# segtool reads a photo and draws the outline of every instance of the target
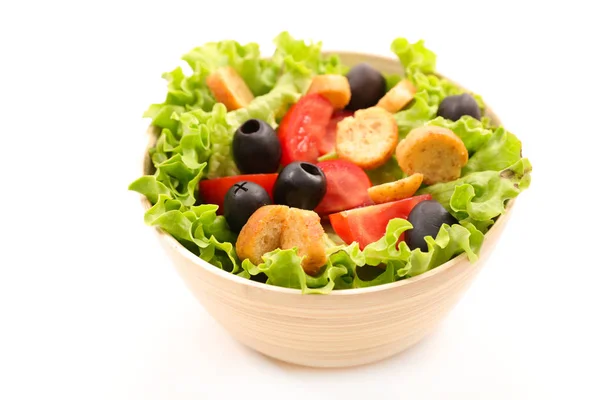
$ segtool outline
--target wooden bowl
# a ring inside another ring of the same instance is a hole
[[[328,295],[304,295],[298,290],[277,287],[241,278],[219,269],[197,257],[182,246],[171,236],[159,228],[155,229],[158,239],[188,288],[211,315],[238,341],[263,354],[286,362],[313,367],[346,367],[371,363],[397,354],[417,343],[433,330],[455,305],[473,281],[497,242],[510,215],[512,200],[505,214],[501,216],[486,235],[478,261],[472,265],[464,254],[422,275],[393,283],[373,287],[335,291]],[[397,60],[378,56],[345,52],[336,52],[346,64],[351,66],[364,60],[381,71],[394,74],[403,71]],[[151,162],[146,150],[143,174],[151,173]],[[145,197],[141,196],[143,206],[146,211],[152,206]],[[154,143],[156,133],[149,129],[150,146]],[[497,116],[488,111],[488,115],[498,124]]]

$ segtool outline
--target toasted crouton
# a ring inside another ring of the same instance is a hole
[[[462,167],[468,162],[468,152],[462,140],[453,132],[446,128],[434,126],[423,126],[412,130],[397,146],[396,155],[400,168],[409,175],[423,173],[423,182],[428,185],[455,180],[460,177]]]
[[[362,168],[367,169],[373,169],[382,165],[392,156],[398,142],[398,135],[396,122],[392,114],[380,107],[372,107],[356,111],[353,117],[348,117],[339,122],[337,126],[336,143],[336,151],[339,158],[352,162]]]
[[[261,264],[263,255],[280,247],[280,239],[285,220],[288,214],[289,207],[282,205],[266,205],[255,211],[243,227],[238,236],[236,244],[236,251],[240,260],[249,259],[254,265]]]
[[[327,262],[327,258],[325,250],[325,244],[323,237],[325,232],[321,224],[319,215],[313,211],[306,210],[295,208],[290,208],[281,236],[281,249],[287,249],[297,247],[299,256],[303,257],[302,266],[304,271],[310,275],[316,275],[322,266]]]
[[[395,113],[399,111],[403,108],[413,99],[416,92],[416,87],[409,81],[405,79],[399,82],[380,99],[377,106],[383,108],[391,113]]]
[[[261,264],[263,255],[278,248],[285,249],[297,248],[299,256],[303,257],[302,267],[307,274],[315,275],[327,261],[325,250],[324,230],[320,223],[320,217],[315,212],[281,205],[266,205],[255,211],[241,230],[236,243],[236,251],[240,260],[249,259],[254,265]]]
[[[229,111],[247,107],[254,98],[253,94],[239,74],[232,67],[228,66],[219,68],[206,78],[206,83],[215,97],[216,101],[224,104]]]
[[[318,93],[322,95],[330,101],[335,109],[342,109],[349,103],[351,95],[350,85],[346,77],[342,75],[331,74],[327,75],[318,75],[314,77],[310,86],[306,94],[314,93]]]
[[[396,181],[373,186],[368,189],[368,195],[375,204],[378,204],[395,201],[411,197],[419,188],[423,180],[423,175],[420,173],[416,173],[405,178]]]

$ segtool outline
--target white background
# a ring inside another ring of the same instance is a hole
[[[499,2],[365,1],[353,5],[349,2],[304,1],[272,3],[198,0],[194,2],[119,2],[3,1],[0,6],[0,213],[0,399],[213,399],[233,395],[237,398],[341,398],[467,399],[598,398],[598,321],[600,262],[598,234],[599,106],[598,14],[583,2]],[[400,356],[367,367],[335,370],[312,370],[272,361],[237,344],[216,324],[185,288],[144,221],[137,194],[126,190],[129,182],[138,177],[146,123],[140,116],[149,103],[163,101],[165,84],[160,75],[174,67],[183,53],[209,40],[231,39],[260,42],[269,54],[273,36],[286,29],[295,36],[323,41],[325,49],[349,49],[390,55],[389,46],[394,37],[422,38],[438,55],[438,70],[483,95],[508,127],[521,138],[534,167],[532,187],[520,196],[513,216],[495,252],[468,293],[434,334]]]

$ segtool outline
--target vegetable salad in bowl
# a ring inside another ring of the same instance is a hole
[[[274,39],[276,49],[270,58],[264,58],[255,42],[243,45],[231,40],[209,43],[191,50],[181,58],[191,67],[189,73],[178,67],[162,76],[169,83],[165,102],[151,105],[145,113],[157,138],[148,150],[153,169],[130,184],[130,189],[146,197],[152,206],[144,215],[145,222],[166,232],[196,256],[229,273],[269,285],[298,289],[305,293],[327,294],[332,291],[380,285],[415,277],[463,254],[474,263],[488,231],[505,211],[508,203],[530,185],[531,163],[522,157],[521,142],[515,135],[492,121],[481,97],[462,88],[436,73],[436,55],[420,41],[412,43],[401,37],[392,42],[391,49],[405,73],[386,74],[367,63],[345,66],[338,55],[322,53],[320,43],[307,43],[283,32]]]

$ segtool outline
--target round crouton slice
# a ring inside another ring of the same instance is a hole
[[[372,201],[376,204],[386,203],[403,199],[413,196],[414,194],[419,188],[423,180],[423,174],[419,173],[416,173],[412,175],[394,182],[385,183],[380,185],[373,186],[368,189],[368,194]]]
[[[468,161],[468,152],[462,140],[453,132],[446,128],[434,126],[423,126],[412,130],[398,145],[396,149],[396,155],[399,166],[408,175],[419,173],[423,174],[423,182],[428,185],[455,180],[460,177],[461,170]]]
[[[392,114],[380,107],[373,107],[356,111],[353,117],[347,117],[338,123],[336,138],[336,151],[339,158],[349,161],[364,169],[373,169],[382,165],[391,157],[398,142],[398,135],[396,122]]]

